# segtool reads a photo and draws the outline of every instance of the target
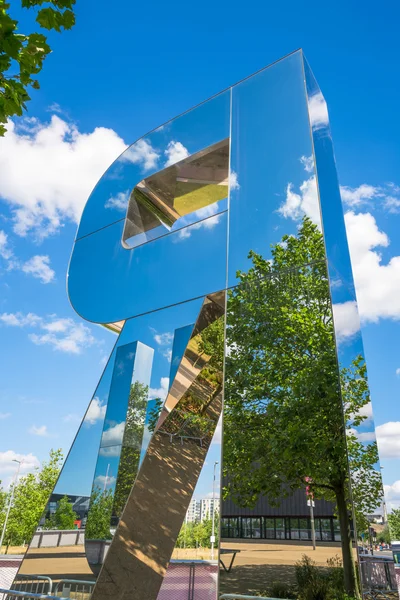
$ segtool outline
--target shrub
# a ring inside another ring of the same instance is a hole
[[[298,587],[298,600],[351,600],[345,598],[344,587],[344,580],[342,562],[338,555],[327,560],[327,568],[318,568],[315,562],[307,555],[303,555],[301,561],[297,562],[295,566],[296,579]]]
[[[277,581],[272,583],[266,594],[268,596],[271,598],[284,599],[289,599],[296,598],[296,595],[292,587],[283,582]]]

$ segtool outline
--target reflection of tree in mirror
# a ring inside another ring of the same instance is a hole
[[[193,365],[203,365],[196,378],[184,394],[168,417],[168,422],[159,430],[169,434],[201,440],[208,437],[209,433],[214,431],[215,426],[214,419],[209,413],[209,409],[216,397],[222,393],[223,377],[222,371],[224,346],[223,341],[223,332],[224,316],[219,316],[192,337],[188,345],[188,350],[195,359]]]
[[[103,491],[96,487],[92,492],[90,503],[90,508],[85,529],[85,540],[108,540],[111,538],[110,529],[110,524],[113,502],[113,495],[111,490],[105,490]]]
[[[326,266],[323,236],[310,219],[305,216],[296,236],[283,236],[282,242],[271,247],[271,261],[252,251],[249,256],[253,263],[248,272],[238,272],[239,285],[229,293],[227,313],[227,343],[224,432],[224,464],[228,483],[225,491],[241,506],[252,506],[260,494],[266,495],[271,504],[279,504],[279,500],[305,485],[305,478],[311,478],[310,486],[315,497],[335,501],[341,533],[345,587],[348,594],[358,596],[358,585],[352,551],[347,449],[334,336],[332,312]],[[351,434],[349,449],[353,466],[356,471],[355,498],[360,502],[359,513],[378,505],[382,484],[375,468],[377,457],[375,444],[362,444]],[[365,370],[362,359],[358,357],[351,369],[343,371],[346,414],[356,415],[369,401]]]
[[[73,529],[77,515],[73,510],[73,506],[66,494],[64,497],[60,499],[57,505],[55,512],[45,521],[44,528],[47,529],[55,529],[64,530]]]
[[[388,517],[391,538],[394,540],[400,540],[400,509],[393,509],[391,513]]]
[[[113,515],[120,517],[128,497],[138,470],[139,464],[142,440],[143,436],[147,402],[148,398],[148,386],[136,381],[131,386],[122,447],[121,452],[114,498]]]
[[[222,372],[224,351],[224,316],[216,317],[212,313],[210,319],[201,330],[196,332],[190,340],[185,353],[194,368],[201,369],[195,379],[168,416],[168,421],[163,424],[160,431],[179,437],[196,438],[201,440],[206,437],[210,431],[214,431],[214,419],[208,414],[208,410],[213,401],[222,392],[223,378]],[[156,399],[148,424],[149,430],[154,432],[156,427],[163,403],[160,399]]]

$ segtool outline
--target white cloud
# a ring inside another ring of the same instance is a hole
[[[378,443],[380,458],[400,458],[400,421],[392,421],[383,424],[376,427],[376,435]]]
[[[154,339],[158,345],[168,345],[172,343],[173,337],[173,333],[171,332],[166,332],[162,334],[159,334],[155,333],[154,335]]]
[[[11,415],[11,413],[7,412],[9,413],[0,413],[0,420],[3,420],[9,418]]]
[[[400,480],[396,480],[393,484],[389,485],[384,485],[384,492],[388,513],[392,510],[400,507]]]
[[[185,146],[181,142],[177,141],[170,141],[167,146],[166,150],[164,152],[167,158],[165,164],[165,168],[179,162],[189,156],[189,152]]]
[[[362,184],[356,188],[352,188],[347,186],[341,186],[340,189],[342,200],[349,206],[353,207],[358,205],[363,204],[367,201],[371,200],[379,195],[379,188],[366,184]]]
[[[107,208],[115,209],[121,212],[125,213],[127,209],[130,193],[128,189],[127,191],[123,192],[119,192],[116,196],[112,196],[106,201],[105,206]]]
[[[116,457],[120,456],[121,450],[121,446],[119,445],[115,446],[100,448],[99,452],[100,456],[112,457]]]
[[[360,207],[365,205],[370,206],[374,200],[376,205],[377,200],[381,203],[377,206],[381,206],[390,213],[400,213],[400,188],[393,183],[390,182],[383,185],[375,186],[364,183],[357,187],[341,186],[340,190],[343,202],[351,208]]]
[[[319,92],[309,97],[308,101],[308,105],[311,125],[315,131],[327,126],[329,123],[329,119],[327,105],[323,96],[321,92]]]
[[[384,202],[384,208],[385,208],[391,213],[399,213],[400,211],[400,197],[396,198],[392,196],[386,196]]]
[[[116,482],[116,478],[113,476],[98,475],[95,479],[95,482],[98,486],[102,488],[107,487],[111,487]]]
[[[345,214],[345,221],[357,293],[359,311],[362,322],[376,322],[381,318],[400,319],[400,256],[393,256],[387,264],[382,264],[382,256],[376,248],[389,246],[389,238],[385,233],[379,230],[375,218],[369,213],[356,213],[350,211]]]
[[[21,266],[22,271],[28,274],[32,274],[36,278],[40,279],[44,284],[50,283],[54,278],[55,274],[54,270],[50,268],[50,260],[49,256],[43,255],[34,256]]]
[[[335,330],[338,342],[340,342],[352,336],[360,330],[360,320],[356,301],[347,301],[349,302],[334,304],[333,307],[333,311],[335,326]]]
[[[400,368],[397,368],[396,371],[396,375],[399,376],[400,376]]]
[[[172,358],[172,351],[171,349],[167,349],[163,352],[163,356],[170,362]]]
[[[140,139],[127,149],[123,157],[123,160],[136,164],[140,165],[144,171],[154,169],[157,165],[160,154],[154,149],[149,141],[145,139]]]
[[[41,282],[46,284],[50,282],[54,279],[55,274],[54,270],[50,268],[50,258],[46,255],[36,255],[32,257],[24,263],[16,258],[12,249],[9,244],[8,235],[2,230],[0,230],[0,256],[5,260],[6,264],[7,270],[20,270],[27,274],[30,274],[36,278],[40,278]]]
[[[29,429],[29,433],[39,436],[44,437],[50,436],[46,425],[44,425],[37,427],[36,425],[32,425]]]
[[[375,442],[376,440],[376,436],[375,431],[371,431],[361,432],[354,428],[353,428],[349,430],[351,433],[355,435],[360,442],[366,442],[364,443]]]
[[[61,324],[57,322],[42,325],[42,329],[48,329],[48,333],[40,334],[33,333],[28,336],[31,341],[37,345],[48,345],[52,346],[54,350],[75,354],[80,354],[84,348],[92,346],[96,341],[91,333],[90,329],[81,323],[77,323],[72,319],[64,319],[60,321],[68,322],[65,329],[51,329],[53,324],[55,328]]]
[[[35,326],[43,320],[38,316],[33,313],[29,313],[25,315],[22,313],[18,312],[16,313],[4,313],[0,314],[0,321],[8,326],[22,327],[29,326]]]
[[[160,387],[158,388],[150,388],[149,393],[149,399],[159,398],[163,400],[165,399],[168,393],[169,383],[169,378],[167,377],[162,377],[160,381]]]
[[[373,403],[369,402],[361,408],[359,409],[358,414],[365,417],[367,418],[363,421],[364,423],[368,420],[372,420],[373,418],[373,413],[372,404]]]
[[[311,173],[314,171],[314,159],[312,155],[308,157],[304,156],[303,155],[300,159],[300,161],[303,165],[306,172]]]
[[[284,202],[278,210],[281,215],[286,218],[290,218],[294,220],[300,220],[305,213],[312,221],[320,227],[321,221],[319,206],[318,194],[316,180],[315,176],[313,176],[301,183],[299,190],[300,193],[295,193],[293,183],[288,183],[286,190],[286,198]]]
[[[6,260],[8,261],[8,260],[12,258],[13,254],[13,253],[9,246],[8,239],[8,235],[2,230],[0,230],[0,256]]]
[[[102,445],[113,446],[122,444],[123,437],[125,428],[125,421],[114,425],[110,427],[105,431],[103,432],[102,437]]]
[[[37,345],[48,345],[52,346],[54,350],[75,354],[80,354],[85,348],[97,343],[89,328],[81,323],[77,323],[71,318],[57,319],[55,315],[44,318],[32,313],[25,314],[17,312],[18,313],[4,313],[0,314],[0,321],[5,325],[15,327],[23,327],[38,328],[46,333],[32,333],[28,334],[29,339]]]
[[[10,205],[13,216],[14,230],[21,237],[33,232],[38,238],[42,238],[58,230],[67,219],[78,223],[84,205],[94,186],[113,160],[126,149],[126,144],[113,130],[101,127],[96,128],[90,133],[83,133],[72,123],[53,115],[50,122],[42,123],[37,120],[22,119],[15,124],[9,121],[7,134],[0,140],[0,176],[1,184],[0,197]]]
[[[0,479],[5,488],[7,488],[13,480],[18,467],[18,465],[14,460],[21,461],[20,472],[21,475],[34,471],[36,468],[40,467],[40,462],[36,456],[35,457],[32,453],[26,454],[15,453],[12,449],[4,452],[0,452]]]
[[[240,189],[240,187],[238,179],[238,175],[235,171],[231,170],[229,176],[229,186],[230,190],[235,190]]]
[[[183,229],[179,230],[178,235],[173,239],[176,241],[189,238],[192,232],[201,228],[210,229],[214,228],[219,223],[220,215],[215,213],[219,210],[218,203],[214,203],[197,210],[193,213],[194,217],[200,221],[196,222],[185,228],[185,216],[180,220],[182,224]],[[193,220],[192,216],[191,220]]]
[[[91,402],[87,411],[84,421],[91,425],[95,424],[99,420],[104,420],[106,412],[106,405],[102,404],[98,397],[94,397]]]

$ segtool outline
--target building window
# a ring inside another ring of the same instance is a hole
[[[274,539],[276,538],[275,527],[275,519],[271,518],[265,518],[264,520],[264,524],[265,538],[268,539]]]
[[[310,518],[306,517],[230,517],[221,519],[221,537],[226,538],[230,538],[278,540],[290,540],[309,541],[312,539]],[[340,541],[340,530],[338,520],[331,518],[315,518],[314,523],[316,541]]]
[[[242,518],[242,536],[240,537],[247,538],[251,538],[251,518]]]
[[[277,518],[276,520],[275,518],[276,534],[276,539],[285,539],[285,528],[284,519],[282,518]]]

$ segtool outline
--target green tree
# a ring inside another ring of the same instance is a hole
[[[252,506],[260,494],[266,495],[271,504],[278,504],[282,498],[303,487],[307,477],[315,497],[335,501],[340,527],[346,592],[352,596],[359,596],[357,579],[352,550],[347,450],[345,420],[349,420],[349,450],[354,476],[354,494],[363,503],[359,511],[364,514],[367,508],[375,509],[381,499],[382,485],[375,467],[377,457],[376,444],[360,444],[350,428],[364,419],[359,410],[369,402],[364,363],[360,356],[350,368],[342,372],[345,394],[342,403],[323,237],[311,220],[305,217],[296,236],[283,236],[282,242],[271,247],[272,260],[267,260],[254,252],[249,252],[252,265],[248,272],[237,272],[239,283],[228,295],[226,337],[229,350],[226,362],[224,439],[224,463],[228,484],[224,493],[230,494],[240,506]]]
[[[5,544],[19,544],[30,541],[37,527],[57,480],[63,460],[63,455],[61,449],[56,450],[51,450],[48,462],[44,463],[41,468],[20,478],[15,487],[13,503],[10,512],[5,538]]]
[[[30,98],[28,91],[30,87],[39,90],[39,83],[35,76],[41,71],[45,59],[51,50],[46,37],[43,33],[34,32],[29,34],[19,33],[18,22],[9,14],[10,4],[4,0],[0,0],[0,136],[4,135],[6,130],[4,126],[9,118],[22,115]],[[61,31],[61,29],[69,29],[75,24],[75,17],[72,9],[76,0],[21,0],[22,8],[37,9],[36,22],[43,29]]]
[[[390,530],[388,526],[385,526],[383,530],[377,535],[377,540],[378,542],[382,542],[390,544],[391,543],[391,539]]]
[[[391,513],[388,516],[388,520],[391,538],[393,540],[400,540],[400,509],[393,509]]]
[[[114,498],[113,515],[120,517],[130,492],[138,471],[147,405],[148,393],[148,386],[137,381],[131,386],[124,434]]]
[[[54,514],[54,524],[56,529],[64,530],[73,529],[75,520],[77,519],[77,515],[74,511],[72,505],[67,495],[65,495],[57,504],[56,510]]]
[[[106,490],[102,491],[98,488],[95,488],[92,493],[90,503],[90,508],[85,529],[85,540],[111,540],[110,525],[113,503],[113,495],[111,490]]]

